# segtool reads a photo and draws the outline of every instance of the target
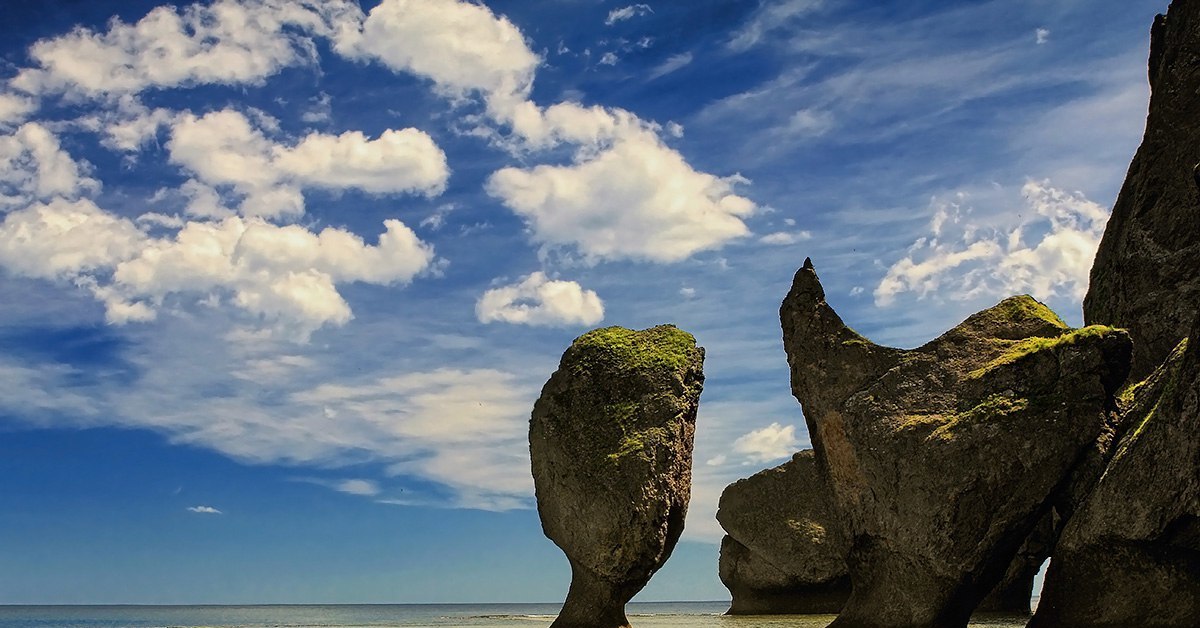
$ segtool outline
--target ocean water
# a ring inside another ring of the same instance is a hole
[[[227,606],[0,606],[0,628],[294,628],[457,627],[505,628],[549,626],[559,608],[559,604],[463,604],[459,605],[299,605]],[[835,616],[724,616],[728,602],[681,602],[677,603],[631,603],[626,611],[634,628],[825,628]],[[1027,617],[993,617],[971,621],[972,628],[1024,628]]]

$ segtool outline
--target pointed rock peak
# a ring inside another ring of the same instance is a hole
[[[812,262],[810,257],[806,257],[803,264],[802,269],[815,270]]]
[[[1028,295],[1022,295],[1007,298],[996,305],[972,315],[949,333],[959,336],[968,335],[991,339],[1018,340],[1034,337],[1054,338],[1070,331],[1070,327],[1054,312],[1047,306]]]

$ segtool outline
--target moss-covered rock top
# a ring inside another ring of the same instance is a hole
[[[1101,339],[1113,335],[1124,334],[1124,331],[1110,326],[1093,325],[1082,328],[1071,330],[1056,337],[1035,336],[1014,342],[1010,345],[997,357],[991,360],[986,366],[970,373],[970,377],[975,378],[981,377],[994,368],[1016,362],[1028,356],[1041,351],[1050,351],[1073,345],[1091,338]],[[1069,329],[1064,326],[1064,330]]]
[[[1020,339],[1032,336],[1057,336],[1070,328],[1056,313],[1047,306],[1028,295],[1019,295],[1004,299],[996,305],[973,315],[956,328],[961,333],[981,333],[991,338],[1010,339]]]
[[[672,325],[661,325],[640,331],[614,326],[597,329],[584,334],[575,340],[571,347],[575,355],[575,369],[579,371],[591,370],[599,366],[624,370],[638,371],[665,367],[674,370],[680,370],[687,365],[696,349],[696,340],[691,334]]]

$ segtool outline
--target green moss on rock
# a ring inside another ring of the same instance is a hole
[[[1075,344],[1086,338],[1100,338],[1120,332],[1117,328],[1100,325],[1094,325],[1074,330],[1056,337],[1044,337],[1036,336],[1014,342],[1000,355],[981,368],[971,372],[968,376],[973,379],[978,379],[993,369],[1016,362],[1028,356],[1041,351],[1054,350]],[[1052,316],[1053,312],[1045,308]]]
[[[661,325],[640,332],[617,326],[596,329],[577,338],[571,347],[581,354],[574,368],[579,372],[588,371],[599,364],[616,365],[623,370],[643,370],[663,367],[678,370],[686,366],[696,346],[695,337],[673,325]]]

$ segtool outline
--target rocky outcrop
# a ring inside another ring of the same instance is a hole
[[[1200,343],[1184,340],[1150,377],[1123,393],[1122,402],[1127,430],[1103,476],[1077,513],[1069,520],[1058,542],[1031,628],[1111,628],[1131,626],[1182,628],[1200,626],[1200,399]],[[1200,319],[1189,336],[1200,339]]]
[[[690,493],[693,441],[697,408],[703,383],[702,364],[704,354],[690,334],[668,325],[639,331],[613,327],[595,330],[577,338],[564,354],[559,367],[546,384],[533,409],[530,425],[530,449],[538,509],[544,532],[568,556],[572,569],[572,580],[566,601],[552,628],[615,628],[629,626],[623,607],[667,560],[681,535]]]
[[[878,346],[847,327],[829,306],[812,264],[806,260],[780,310],[794,396],[801,401],[818,462],[826,471],[851,544],[847,560],[854,591],[832,627],[964,627],[972,611],[1004,575],[1018,549],[1068,486],[1072,471],[1085,459],[1110,421],[1115,392],[1127,374],[1132,344],[1125,332],[1104,326],[1071,330],[1048,308],[1027,296],[1010,298],[973,316],[932,342],[910,351]]]
[[[717,518],[727,533],[721,544],[719,572],[723,584],[731,591],[730,615],[801,614],[838,614],[852,591],[846,561],[850,549],[849,540],[833,504],[832,492],[810,449],[795,454],[791,461],[730,484],[722,494]],[[1054,540],[1053,517],[1048,514],[1040,521],[1014,557],[999,584],[976,608],[976,612],[1007,614],[1029,614],[1034,577],[1051,550]]]
[[[828,484],[816,465],[812,449],[796,453],[789,462],[731,484],[722,493],[717,518],[727,533],[722,542],[719,566],[721,580],[733,595],[729,614],[801,614],[838,613],[849,595],[850,585],[845,560],[850,547],[843,527],[837,517]]]
[[[1200,3],[1195,0],[1173,0],[1167,15],[1158,17],[1152,30],[1149,77],[1152,94],[1144,139],[1133,160],[1107,226],[1092,269],[1090,287],[1084,303],[1085,322],[1127,327],[1134,341],[1133,377],[1139,380],[1160,365],[1175,345],[1187,334],[1200,298],[1200,198],[1195,168],[1200,160],[1200,29]]]

